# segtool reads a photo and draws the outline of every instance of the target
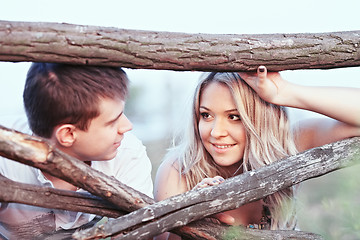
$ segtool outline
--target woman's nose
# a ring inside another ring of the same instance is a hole
[[[220,137],[225,136],[227,135],[227,131],[226,126],[224,122],[220,120],[215,120],[213,124],[213,126],[211,132],[211,136],[215,137],[216,138]]]

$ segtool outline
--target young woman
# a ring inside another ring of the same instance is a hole
[[[155,199],[159,201],[190,190],[196,188],[219,184],[227,178],[264,166],[280,159],[308,149],[346,138],[360,135],[360,108],[359,104],[360,89],[352,88],[326,87],[309,87],[293,84],[282,79],[279,73],[267,73],[265,66],[259,66],[257,73],[211,73],[198,83],[194,96],[191,120],[187,130],[178,138],[179,142],[167,155],[158,170],[155,183]],[[253,227],[275,229],[295,229],[296,221],[294,202],[294,187],[278,192],[261,200],[247,204],[236,209],[218,215],[219,220],[228,223]],[[326,115],[330,118],[307,119],[291,129],[285,107],[291,107],[309,110]],[[175,235],[171,234],[169,239],[177,239]],[[167,238],[166,234],[158,237]]]

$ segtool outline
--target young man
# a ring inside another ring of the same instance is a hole
[[[151,197],[152,195],[151,163],[141,142],[133,135],[127,132],[132,129],[132,125],[124,113],[125,101],[128,90],[128,79],[124,71],[119,68],[86,66],[44,63],[33,63],[28,72],[23,96],[26,113],[29,125],[34,134],[49,140],[62,151],[87,163],[94,168],[116,178],[123,183]],[[91,221],[95,216],[88,214],[52,209],[41,208],[22,204],[10,203],[0,203],[0,236],[11,239],[27,239],[57,230],[76,228]],[[0,158],[0,173],[6,177],[15,181],[32,184],[76,191],[76,187],[62,180],[36,169],[4,158]]]

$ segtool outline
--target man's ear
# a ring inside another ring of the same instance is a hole
[[[64,147],[71,147],[74,142],[75,142],[76,138],[76,130],[75,132],[76,127],[74,125],[70,124],[65,124],[58,126],[56,129],[55,136],[58,143]]]

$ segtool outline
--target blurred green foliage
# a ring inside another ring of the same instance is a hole
[[[360,239],[360,164],[333,172],[321,177],[304,182],[299,194],[298,199],[299,224],[300,230],[316,233],[322,235],[325,239],[350,240]]]

